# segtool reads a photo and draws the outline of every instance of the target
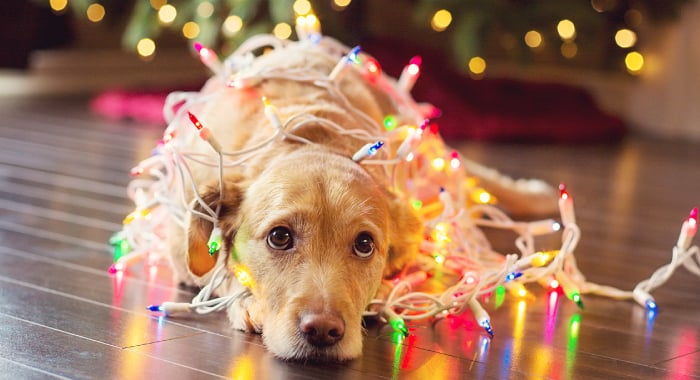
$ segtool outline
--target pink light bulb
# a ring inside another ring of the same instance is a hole
[[[692,233],[695,234],[697,230],[698,218],[698,208],[696,207],[691,210],[691,211],[688,218],[689,227],[692,229]]]

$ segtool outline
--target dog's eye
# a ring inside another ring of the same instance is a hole
[[[291,231],[285,227],[274,227],[269,233],[267,239],[267,243],[270,248],[277,250],[288,250],[292,248],[294,243]]]
[[[372,255],[375,249],[374,242],[371,236],[368,233],[364,232],[358,235],[355,240],[353,247],[354,252],[357,256],[362,258],[366,258]]]

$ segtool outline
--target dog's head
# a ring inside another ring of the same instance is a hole
[[[221,202],[220,221],[224,238],[224,251],[228,250],[229,260],[239,260],[250,272],[255,282],[252,290],[256,312],[251,315],[254,324],[262,326],[264,342],[273,353],[284,359],[346,360],[359,356],[362,349],[362,313],[377,291],[383,277],[395,271],[413,257],[422,234],[421,223],[407,204],[391,193],[361,166],[346,157],[317,148],[308,147],[276,158],[255,178],[232,177],[226,180],[224,194],[220,197],[217,186],[211,186],[202,198],[211,203]],[[194,274],[201,276],[213,267],[215,259],[207,257],[206,242],[212,224],[194,218],[189,231],[189,264]]]

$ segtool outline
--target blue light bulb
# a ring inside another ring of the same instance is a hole
[[[371,156],[375,155],[380,148],[384,145],[384,142],[380,141],[378,141],[378,142],[369,147],[367,152],[369,156]]]
[[[645,303],[646,307],[649,312],[656,312],[658,307],[655,301],[651,299],[647,299]]]
[[[480,324],[489,335],[491,337],[495,336],[494,335],[493,330],[491,326],[490,322],[488,319],[483,321]]]
[[[151,305],[147,307],[148,310],[152,312],[162,312],[164,311],[162,305]]]
[[[349,61],[355,63],[355,64],[359,64],[359,60],[358,55],[361,49],[361,47],[359,46],[355,46],[357,47],[352,48],[350,52],[349,52],[347,56]]]
[[[522,276],[524,274],[521,272],[512,272],[506,276],[506,281],[510,281],[518,278]]]

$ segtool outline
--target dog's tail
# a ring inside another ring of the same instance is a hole
[[[508,212],[515,215],[530,216],[546,216],[558,213],[557,190],[546,182],[536,179],[514,179],[495,170],[484,166],[470,160],[464,159],[462,163],[466,172],[471,176],[477,178],[481,187],[482,187],[497,199],[499,204]]]

